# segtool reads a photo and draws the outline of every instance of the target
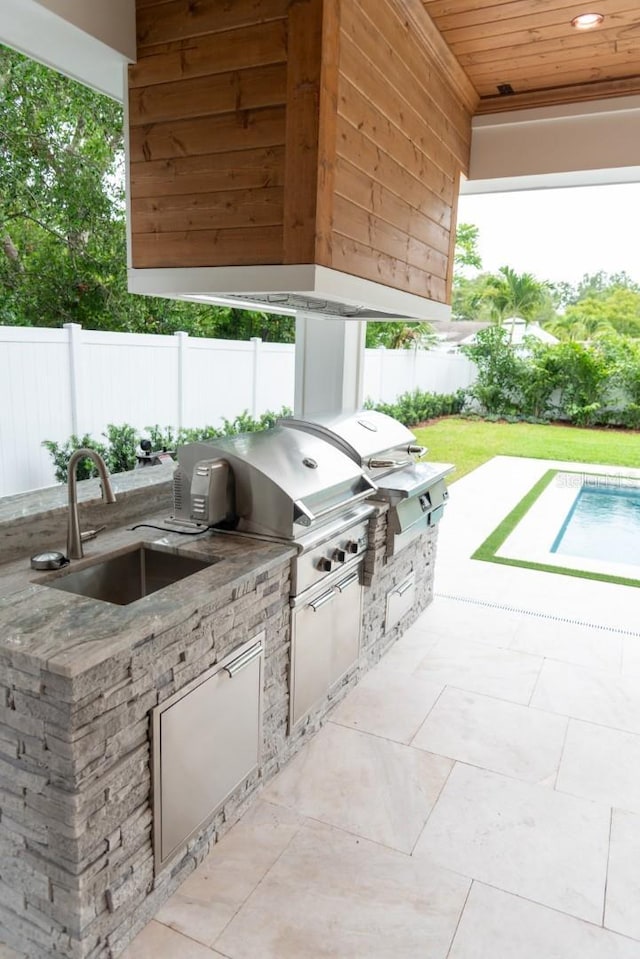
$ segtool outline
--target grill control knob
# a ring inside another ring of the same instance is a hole
[[[341,564],[346,562],[347,555],[346,550],[342,549],[336,549],[333,554],[333,560],[337,563]]]
[[[346,545],[346,552],[353,554],[357,554],[359,551],[359,543],[356,541],[349,541]]]
[[[331,560],[327,558],[321,558],[316,565],[318,569],[324,572],[330,572],[332,569],[332,565],[333,565]]]

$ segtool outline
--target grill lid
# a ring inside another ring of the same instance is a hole
[[[313,435],[277,426],[273,429],[185,445],[178,450],[182,501],[186,506],[188,485],[190,496],[192,481],[199,463],[218,459],[228,463],[233,476],[237,530],[284,539],[296,539],[307,529],[315,527],[352,508],[355,504],[375,491],[376,487],[357,465],[339,450]]]
[[[284,418],[279,421],[281,425],[315,435],[334,445],[365,469],[369,469],[369,460],[376,459],[389,458],[393,459],[402,458],[409,464],[411,460],[407,449],[415,443],[415,436],[402,424],[388,415],[372,410],[362,410],[354,413],[340,415],[330,414],[316,416],[312,419]]]

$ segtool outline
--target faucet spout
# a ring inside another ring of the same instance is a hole
[[[74,451],[69,460],[68,467],[68,517],[67,552],[69,559],[80,559],[83,555],[82,541],[79,523],[77,497],[77,465],[80,460],[87,458],[91,459],[97,466],[102,486],[102,499],[104,503],[113,504],[117,501],[111,485],[109,472],[103,459],[96,450],[85,448],[81,448]]]

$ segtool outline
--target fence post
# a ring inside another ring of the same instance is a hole
[[[378,347],[379,353],[379,379],[378,394],[379,392],[378,401],[381,402],[385,402],[384,395],[384,380],[386,348],[383,344]]]
[[[188,340],[189,334],[183,331],[178,331],[173,334],[178,338],[177,347],[177,430],[183,429],[184,423],[185,398],[186,378],[186,364],[187,350],[189,345]]]
[[[253,349],[252,362],[253,360],[252,371],[251,410],[251,415],[255,420],[257,416],[258,378],[259,372],[260,350],[262,341],[260,337],[251,337],[250,341],[253,345]]]
[[[71,422],[71,433],[80,436],[79,419],[79,412],[81,396],[82,378],[80,350],[81,350],[81,334],[82,328],[80,324],[72,323],[62,325],[68,334],[69,362],[69,379]]]

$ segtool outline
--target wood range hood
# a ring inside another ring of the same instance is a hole
[[[305,310],[329,317],[448,319],[460,174],[468,171],[472,116],[479,98],[419,0],[258,0],[137,0],[137,63],[129,69],[128,195],[130,211],[129,287],[132,292],[239,305],[283,313]]]

